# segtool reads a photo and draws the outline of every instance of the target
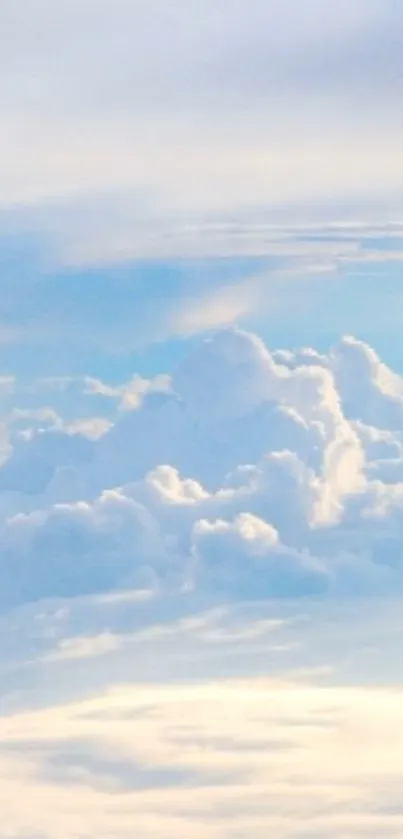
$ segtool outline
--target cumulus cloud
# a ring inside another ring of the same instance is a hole
[[[400,377],[382,364],[371,348],[348,337],[324,356],[312,350],[271,352],[257,336],[235,328],[221,330],[199,342],[171,376],[148,383],[134,378],[124,390],[91,380],[89,388],[114,401],[115,413],[98,439],[88,439],[80,425],[36,430],[13,439],[13,449],[0,470],[0,506],[2,605],[46,597],[145,588],[182,591],[219,592],[232,599],[247,591],[251,597],[264,593],[268,597],[387,591],[403,584],[401,552],[402,516],[403,436],[398,426],[402,387]],[[353,391],[352,381],[359,380],[359,394]]]
[[[77,465],[91,459],[92,453],[91,442],[82,434],[70,434],[52,430],[47,431],[40,431],[27,438],[23,436],[15,441],[13,450],[0,471],[0,492],[8,492],[21,490],[26,493],[39,494],[44,491],[56,468],[72,465]]]
[[[195,524],[194,535],[195,555],[200,568],[196,569],[196,579],[206,577],[214,587],[225,596],[233,592],[239,597],[291,597],[324,592],[329,587],[325,567],[308,556],[281,545],[278,533],[270,524],[249,513],[244,513],[237,516],[233,522],[222,520],[200,520]]]
[[[93,591],[106,591],[119,587],[152,587],[157,570],[165,562],[164,544],[159,537],[158,526],[149,512],[133,500],[119,492],[110,490],[104,493],[91,505],[83,501],[68,505],[56,505],[49,509],[12,516],[6,521],[3,531],[3,556],[0,573],[2,578],[1,597],[3,608],[21,602],[49,597],[75,596]]]
[[[368,425],[372,425],[382,429],[399,431],[402,425],[403,409],[403,378],[390,370],[379,358],[376,353],[370,346],[351,337],[346,337],[337,345],[333,349],[331,355],[331,365],[346,413],[351,418],[361,420]]]

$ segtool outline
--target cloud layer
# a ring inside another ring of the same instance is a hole
[[[378,601],[376,610],[365,601],[353,605],[276,603],[209,609],[193,602],[139,598],[82,598],[73,602],[61,601],[19,611],[1,620],[0,669],[2,684],[2,712],[0,716],[0,796],[3,836],[12,839],[41,836],[47,839],[71,839],[75,836],[128,839],[135,832],[149,839],[173,839],[182,833],[191,838],[238,839],[252,835],[263,838],[269,830],[281,839],[342,836],[398,839],[402,830],[402,744],[401,645],[402,637],[401,600]]]
[[[368,220],[368,206],[374,201],[383,218],[398,211],[402,190],[400,92],[402,61],[399,39],[402,23],[402,9],[394,0],[341,2],[325,12],[319,0],[306,0],[303,10],[298,0],[278,4],[272,0],[252,0],[247,8],[232,0],[219,2],[172,0],[168,8],[162,0],[135,3],[86,0],[53,4],[44,0],[21,0],[17,11],[9,5],[0,11],[0,116],[7,129],[0,142],[1,233],[22,231],[63,261],[121,260],[132,256],[181,255],[187,248],[210,253],[218,247],[209,225],[241,218],[243,223],[261,222],[267,211],[287,207],[291,215],[299,205],[299,221],[315,206],[316,220],[323,220],[323,206],[332,204],[334,221],[342,205],[351,205]],[[222,240],[218,248],[237,252],[245,234]],[[253,235],[246,248],[257,249]]]

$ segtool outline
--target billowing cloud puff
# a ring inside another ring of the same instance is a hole
[[[231,597],[243,592],[276,596],[382,590],[403,584],[403,560],[399,546],[403,532],[403,438],[398,421],[403,401],[403,381],[381,363],[371,348],[348,337],[324,357],[313,350],[270,352],[258,337],[231,327],[204,339],[161,386],[143,384],[141,397],[117,411],[98,439],[87,440],[77,427],[37,429],[14,438],[14,449],[0,470],[0,509],[2,604],[40,598],[145,586],[226,592]]]
[[[14,449],[0,471],[0,493],[21,490],[26,493],[39,494],[45,490],[47,485],[57,469],[62,467],[75,466],[90,461],[93,453],[91,443],[85,436],[77,434],[68,434],[51,429],[47,433],[40,431],[27,437],[22,436],[15,442]]]
[[[56,505],[49,509],[9,517],[2,531],[2,561],[0,567],[1,591],[1,606],[6,606],[43,597],[74,596],[95,591],[104,592],[119,587],[153,586],[156,571],[150,568],[150,560],[155,570],[164,563],[164,549],[157,525],[150,513],[132,499],[117,491],[106,491],[92,504],[83,501],[68,505]]]
[[[200,567],[196,569],[196,579],[199,571],[201,577],[207,576],[215,588],[219,587],[221,594],[235,593],[238,597],[272,597],[319,593],[325,591],[328,587],[325,568],[306,555],[300,555],[294,550],[285,547],[281,544],[278,533],[271,525],[251,514],[242,513],[232,522],[221,520],[211,521],[201,520],[196,523],[194,532],[196,557]]]
[[[343,404],[347,416],[354,419],[359,419],[370,425],[389,430],[401,430],[403,420],[403,378],[391,371],[379,358],[374,350],[369,346],[351,337],[346,337],[337,345],[333,349],[330,355],[330,363]]]
[[[172,377],[172,392],[145,403],[144,410],[127,416],[99,441],[97,465],[104,474],[100,482],[107,480],[116,468],[118,455],[122,452],[123,461],[114,476],[115,482],[124,482],[164,462],[178,467],[182,473],[194,475],[210,486],[220,487],[227,473],[241,464],[255,462],[271,451],[286,449],[302,451],[304,460],[317,466],[323,485],[323,504],[317,512],[318,517],[330,517],[337,514],[338,499],[358,486],[362,465],[362,455],[359,437],[343,415],[331,372],[320,366],[300,367],[290,371],[287,367],[276,362],[263,343],[255,336],[237,329],[228,329],[204,340]],[[133,450],[134,440],[142,443]]]

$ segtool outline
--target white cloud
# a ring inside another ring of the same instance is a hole
[[[81,500],[73,504],[56,505],[49,509],[16,515],[8,518],[3,528],[3,560],[1,566],[3,608],[20,602],[64,595],[74,596],[93,591],[106,591],[118,587],[153,586],[158,568],[164,565],[166,558],[157,523],[146,509],[119,491],[105,491],[92,505]]]
[[[57,650],[49,655],[47,660],[52,661],[57,661],[93,658],[97,656],[102,656],[115,651],[119,648],[120,642],[119,637],[111,633],[105,632],[101,634],[93,637],[89,636],[70,639],[68,638],[62,640],[59,645]]]
[[[302,613],[295,605],[258,604],[201,612],[182,601],[176,613],[155,624],[156,609],[163,610],[162,602],[117,607],[101,600],[76,602],[69,610],[57,604],[43,611],[32,608],[2,619],[5,641],[15,649],[13,669],[0,657],[3,711],[0,720],[0,756],[2,828],[5,837],[43,836],[50,839],[115,835],[127,839],[135,832],[150,839],[173,838],[182,832],[192,839],[201,839],[207,833],[216,839],[236,839],[252,835],[264,838],[269,830],[281,839],[289,837],[325,836],[334,839],[344,835],[398,837],[401,832],[402,719],[401,600],[379,600],[375,613],[372,601],[324,606],[307,600]],[[110,632],[84,636],[87,629],[108,624]],[[30,659],[18,660],[18,644]]]
[[[346,412],[349,417],[362,420],[369,425],[373,425],[391,430],[400,430],[402,425],[403,407],[403,379],[381,362],[376,353],[369,345],[346,336],[331,352],[331,364]]]
[[[88,421],[81,427],[72,420],[64,428],[35,431],[14,441],[14,450],[1,470],[2,604],[65,594],[74,597],[90,592],[149,587],[167,590],[221,591],[234,598],[242,593],[296,596],[314,592],[332,594],[385,591],[403,585],[403,563],[401,559],[402,514],[403,436],[396,422],[401,410],[401,379],[384,366],[368,346],[347,338],[326,357],[309,350],[271,353],[258,337],[231,327],[201,340],[171,377],[149,383],[134,378],[127,386],[113,388],[93,381],[87,386],[116,403],[115,416],[98,439],[88,440]],[[360,391],[357,395],[351,386],[352,376],[359,381]]]
[[[277,531],[268,523],[249,513],[244,513],[237,516],[233,523],[223,520],[200,520],[196,523],[194,533],[195,556],[197,564],[196,571],[196,580],[203,582],[207,577],[207,583],[224,596],[231,595],[254,598],[302,595],[323,593],[330,588],[325,566],[314,560],[307,554],[301,554],[282,545]]]

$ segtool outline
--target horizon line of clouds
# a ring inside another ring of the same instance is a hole
[[[245,241],[206,240],[206,217],[257,219],[262,212],[291,211],[299,203],[304,218],[316,203],[320,217],[327,202],[347,202],[368,212],[368,204],[374,203],[382,220],[398,207],[403,193],[401,154],[403,125],[399,96],[402,65],[398,39],[403,16],[396,2],[343,2],[326,10],[315,0],[303,4],[290,0],[281,8],[270,0],[253,0],[247,11],[230,0],[202,5],[175,0],[168,9],[161,1],[131,5],[121,0],[116,8],[104,0],[101,12],[92,0],[71,4],[21,0],[21,6],[0,11],[0,30],[3,34],[0,68],[4,96],[0,114],[7,129],[0,141],[1,224],[47,239],[55,258],[78,263],[126,259],[133,256],[172,255],[237,252],[245,248]],[[202,241],[191,241],[183,229],[190,224],[202,231]],[[159,35],[154,20],[166,21]]]
[[[90,269],[94,267],[115,267],[140,260],[195,260],[233,257],[314,258],[321,254],[332,259],[382,259],[397,259],[402,248],[403,232],[402,202],[396,198],[384,204],[375,201],[352,203],[324,202],[280,203],[269,206],[235,209],[231,212],[199,214],[167,210],[166,216],[135,206],[135,194],[100,193],[98,199],[81,197],[68,202],[52,201],[34,207],[0,211],[0,233],[5,251],[12,249],[18,265],[18,242],[21,246],[21,267],[26,270],[27,257],[38,268],[46,271]]]

